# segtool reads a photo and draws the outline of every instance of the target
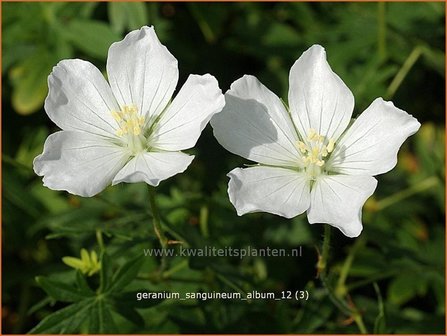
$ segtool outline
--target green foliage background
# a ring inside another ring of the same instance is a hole
[[[3,243],[2,298],[3,333],[104,333],[255,333],[359,333],[363,325],[369,333],[444,333],[445,299],[444,261],[445,100],[444,3],[61,3],[2,3],[2,107]],[[355,115],[359,113],[375,98],[381,96],[418,118],[423,127],[400,150],[398,167],[380,177],[377,191],[363,208],[364,230],[359,239],[349,239],[333,229],[327,282],[323,284],[315,276],[323,225],[308,225],[305,215],[289,220],[267,214],[254,214],[238,217],[228,200],[226,190],[228,170],[248,162],[227,152],[217,144],[208,126],[193,152],[197,157],[186,172],[162,183],[156,193],[164,224],[170,238],[182,240],[186,246],[303,248],[303,256],[298,258],[170,258],[166,270],[159,272],[160,258],[142,256],[143,248],[159,247],[152,229],[147,186],[142,184],[122,185],[107,189],[98,196],[86,199],[46,189],[32,170],[32,159],[42,151],[45,138],[56,129],[43,110],[43,101],[47,93],[46,79],[53,66],[61,59],[76,57],[89,60],[104,71],[108,45],[143,25],[154,25],[160,39],[179,61],[181,86],[189,73],[215,75],[225,92],[234,80],[245,74],[254,74],[268,87],[286,100],[288,70],[300,54],[315,42],[327,48],[329,63],[351,89],[356,99]],[[239,291],[276,291],[308,289],[309,301],[208,301],[194,300],[136,301],[134,295],[137,290],[186,292]],[[62,257],[78,257],[82,248],[98,253],[101,263],[101,271],[89,277],[62,263]]]

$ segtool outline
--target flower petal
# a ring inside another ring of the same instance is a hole
[[[213,115],[221,110],[225,104],[225,101],[216,79],[208,73],[202,76],[196,75],[190,75],[178,94],[173,101],[162,115],[156,125],[148,142],[155,148],[168,151],[174,151],[186,149],[193,147],[196,143],[201,133]]]
[[[375,175],[384,173],[392,169],[397,164],[397,152],[405,140],[419,129],[420,123],[413,117],[404,111],[395,107],[392,102],[385,102],[382,98],[378,98],[361,114],[349,129],[337,145],[328,162],[328,169],[344,174],[357,175]]]
[[[73,194],[88,197],[92,196],[100,192],[109,185],[116,173],[123,167],[129,157],[122,148],[97,136],[88,133],[72,131],[61,131],[53,134],[48,137],[45,143],[43,153],[35,158],[34,163],[34,170],[36,174],[43,177],[43,182],[45,186],[53,190],[65,190]]]
[[[321,176],[315,183],[312,189],[311,196],[311,204],[308,213],[308,219],[311,224],[320,223],[327,223],[341,230],[343,234],[349,237],[355,237],[359,236],[362,230],[361,215],[361,209],[366,201],[373,193],[377,185],[377,181],[374,177],[365,176],[332,175],[330,176]]]
[[[48,79],[49,93],[45,101],[45,110],[52,121],[63,130],[77,130],[110,137],[115,137],[115,132],[118,126],[112,116],[111,111],[117,109],[117,104],[109,86],[99,70],[89,62],[76,59],[60,61],[54,68]]]
[[[351,92],[338,75],[333,72],[326,59],[326,54],[324,48],[318,45],[314,45],[302,54],[302,55],[291,68],[289,78],[289,101],[292,117],[297,128],[300,134],[304,137],[308,136],[311,128],[319,134],[336,141],[346,128],[349,123],[353,111],[354,103],[354,98]]]
[[[228,173],[230,180],[228,190],[230,200],[236,209],[239,216],[247,213],[258,212],[267,212],[289,218],[295,217],[308,209],[310,202],[310,186],[306,177],[302,174],[290,169],[258,166],[244,169],[237,168]]]
[[[283,104],[278,97],[263,85],[253,76],[244,76],[233,83],[230,90],[225,94],[226,104],[221,113],[216,114],[211,121],[215,137],[222,146],[231,152],[253,161],[266,164],[289,167],[299,166],[301,156],[296,146],[298,137],[290,118]]]
[[[147,152],[145,153],[141,153],[134,157],[120,170],[113,180],[112,185],[115,185],[122,182],[132,183],[139,182],[145,182],[150,185],[157,186],[161,181],[184,171],[192,161],[194,157],[180,152]]]
[[[177,61],[167,48],[160,43],[153,27],[144,27],[139,30],[132,31],[120,42],[113,43],[109,49],[107,63],[107,72],[111,86],[117,100],[121,107],[128,106],[136,106],[140,113],[146,116],[146,122],[152,122],[163,111],[172,96],[178,81],[178,68]]]

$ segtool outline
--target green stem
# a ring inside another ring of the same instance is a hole
[[[408,188],[396,193],[377,202],[376,209],[378,211],[383,210],[383,209],[392,205],[404,199],[431,188],[435,187],[439,182],[438,178],[436,176],[432,176]]]
[[[327,292],[329,298],[332,303],[343,313],[348,316],[352,316],[352,311],[348,304],[344,301],[340,299],[335,296],[332,289],[327,282],[327,279],[323,276],[321,279],[323,285]]]
[[[174,266],[170,269],[163,272],[163,278],[171,278],[172,275],[179,271],[188,266],[188,260],[183,260]]]
[[[322,252],[317,265],[318,274],[321,280],[323,285],[327,291],[328,297],[337,308],[342,312],[347,315],[352,317],[357,325],[357,326],[362,334],[367,334],[367,330],[363,322],[362,316],[355,307],[351,308],[346,302],[335,295],[333,291],[330,287],[327,280],[327,266],[330,247],[331,232],[331,228],[329,225],[325,225],[323,239],[322,248]],[[348,265],[347,269],[347,273],[349,271],[350,265]],[[352,261],[348,262],[352,264]]]
[[[166,248],[168,245],[168,241],[161,226],[160,216],[159,213],[155,198],[155,188],[154,188],[150,186],[149,189],[149,198],[152,216],[154,220],[152,220],[155,233],[158,238],[162,248]]]
[[[403,272],[403,270],[393,270],[386,272],[369,276],[369,278],[357,281],[352,283],[347,286],[347,291],[350,291],[368,285],[377,281],[382,280]]]
[[[96,229],[96,236],[97,240],[100,250],[101,253],[105,251],[104,243],[102,235],[102,233],[101,229]]]
[[[318,275],[322,278],[324,278],[326,274],[327,268],[327,262],[329,253],[331,236],[331,229],[330,225],[325,224],[324,226],[324,230],[322,248],[322,252],[320,256],[318,261],[317,266]]]
[[[351,267],[354,259],[355,255],[360,247],[363,245],[364,241],[362,238],[357,238],[348,255],[342,267],[335,291],[336,296],[340,298],[345,296],[346,292],[347,294],[347,289],[345,284]]]
[[[381,329],[380,327],[382,322],[383,324],[381,325],[385,325],[385,310],[383,302],[382,293],[381,295],[380,289],[376,282],[374,282],[373,285],[375,291],[377,296],[378,302],[378,306],[379,312],[375,320],[373,333],[375,334],[380,333]]]
[[[378,50],[379,58],[382,60],[386,58],[386,14],[385,10],[386,10],[384,2],[379,2],[378,5]]]
[[[211,27],[195,3],[189,3],[190,7],[189,7],[193,16],[198,24],[199,27],[207,43],[214,43],[216,39],[216,37]]]
[[[412,51],[400,69],[389,86],[386,93],[386,99],[392,98],[403,81],[408,74],[411,69],[422,54],[424,50],[422,46],[416,46]]]
[[[368,334],[368,332],[364,324],[362,317],[359,313],[355,313],[353,317],[356,324],[362,334]]]
[[[199,222],[201,231],[203,236],[206,238],[208,238],[209,234],[208,227],[208,219],[209,211],[207,206],[205,205],[201,207],[200,212]]]
[[[17,168],[22,169],[28,171],[32,171],[32,167],[26,165],[9,156],[5,154],[3,154],[2,157],[2,161],[11,165]]]

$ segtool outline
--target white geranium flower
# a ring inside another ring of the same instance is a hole
[[[45,110],[52,121],[63,130],[47,137],[43,153],[34,159],[34,171],[43,178],[44,185],[54,190],[63,190],[82,196],[93,196],[110,184],[114,185],[123,182],[143,182],[156,187],[159,182],[185,170],[194,158],[180,151],[194,146],[204,128],[213,114],[220,111],[224,105],[224,98],[215,78],[210,75],[191,75],[171,103],[170,101],[178,81],[177,59],[158,40],[153,27],[144,27],[128,34],[122,41],[112,44],[108,52],[107,71],[110,86],[96,67],[89,62],[77,59],[61,61],[53,70],[48,79],[49,93],[45,103]]]
[[[349,237],[357,237],[362,230],[361,215],[362,206],[375,190],[378,181],[372,176],[384,173],[392,169],[397,164],[397,152],[405,139],[416,132],[421,125],[417,120],[391,103],[378,98],[360,115],[348,129],[354,105],[353,95],[344,83],[331,69],[326,60],[324,48],[315,44],[301,56],[291,68],[289,95],[290,112],[286,109],[280,99],[252,76],[245,76],[233,83],[226,95],[226,107],[211,120],[215,136],[221,145],[231,152],[260,164],[246,169],[236,168],[229,173],[230,180],[228,190],[229,196],[239,215],[262,211],[290,218],[307,211],[309,223],[326,223],[336,227]]]

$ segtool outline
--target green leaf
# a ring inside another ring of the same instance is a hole
[[[110,274],[111,276],[110,267],[110,262],[108,254],[104,251],[101,255],[101,262],[100,279],[100,283],[99,292],[102,293],[106,292],[108,290],[110,283]]]
[[[90,307],[94,301],[91,299],[87,299],[71,305],[59,310],[43,319],[36,327],[29,331],[30,334],[38,334],[43,333],[47,334],[54,333],[52,334],[61,333],[76,333],[78,330],[82,322],[89,318]]]
[[[148,18],[146,6],[146,3],[142,2],[125,2],[127,3],[123,3],[126,5],[128,21],[129,21],[128,26],[129,29],[138,29],[142,27],[143,26],[148,24]]]
[[[79,16],[83,18],[87,18],[91,16],[93,12],[98,5],[100,3],[96,2],[89,2],[82,4],[81,10],[79,12]]]
[[[33,314],[49,304],[54,303],[54,300],[48,296],[44,296],[46,297],[44,298],[32,306],[31,306],[27,312],[28,317],[29,316]]]
[[[120,2],[112,2],[108,3],[108,16],[111,24],[114,31],[118,33],[122,33],[124,30],[126,26],[127,22],[126,12],[125,11],[126,3]]]
[[[116,302],[113,306],[113,310],[117,313],[137,326],[141,327],[145,325],[145,322],[140,313],[133,307],[124,305],[118,302]]]
[[[15,159],[20,163],[30,168],[30,172],[32,171],[31,168],[33,165],[33,161],[35,157],[41,153],[42,149],[42,145],[49,134],[48,129],[44,127],[34,127],[27,128],[27,136],[22,139],[15,155]]]
[[[110,307],[108,306],[103,298],[98,298],[95,302],[90,308],[90,313],[89,324],[88,328],[89,334],[93,334],[114,333],[118,332],[117,327],[110,311]]]
[[[10,78],[13,84],[12,100],[12,104],[17,113],[24,115],[30,114],[41,108],[48,91],[47,86],[47,78],[51,71],[52,66],[56,62],[55,58],[45,51],[39,51],[32,54],[25,60],[10,71]]]
[[[79,49],[89,55],[101,59],[105,60],[107,55],[108,49],[112,43],[121,39],[120,35],[114,31],[105,23],[99,21],[89,20],[84,20],[74,19],[67,25],[65,33],[67,38]]]
[[[139,29],[143,26],[148,24],[148,18],[146,4],[141,2],[112,2],[108,4],[108,14],[113,30],[118,33],[122,33],[127,27],[130,30]]]
[[[151,299],[147,299],[137,300],[137,293],[157,293],[142,289],[133,291],[126,292],[115,295],[113,295],[113,299],[116,303],[118,305],[129,307],[133,307],[139,309],[143,309],[150,308],[159,304],[165,300],[162,298]]]
[[[138,256],[122,266],[114,275],[112,280],[112,284],[107,292],[115,293],[120,291],[128,285],[137,275],[144,261],[144,256]]]
[[[403,274],[395,278],[391,283],[388,290],[388,297],[391,302],[395,304],[400,305],[410,300],[417,295],[425,291],[427,285],[425,279],[421,277],[416,278],[409,273],[407,274]]]
[[[89,293],[84,292],[79,289],[58,281],[52,280],[45,277],[37,277],[36,281],[45,291],[49,296],[58,301],[67,302],[77,302],[87,298],[90,296]]]
[[[86,279],[82,273],[81,271],[77,271],[76,274],[76,283],[78,287],[80,292],[86,295],[91,296],[95,295],[95,294],[92,290],[88,284]]]

